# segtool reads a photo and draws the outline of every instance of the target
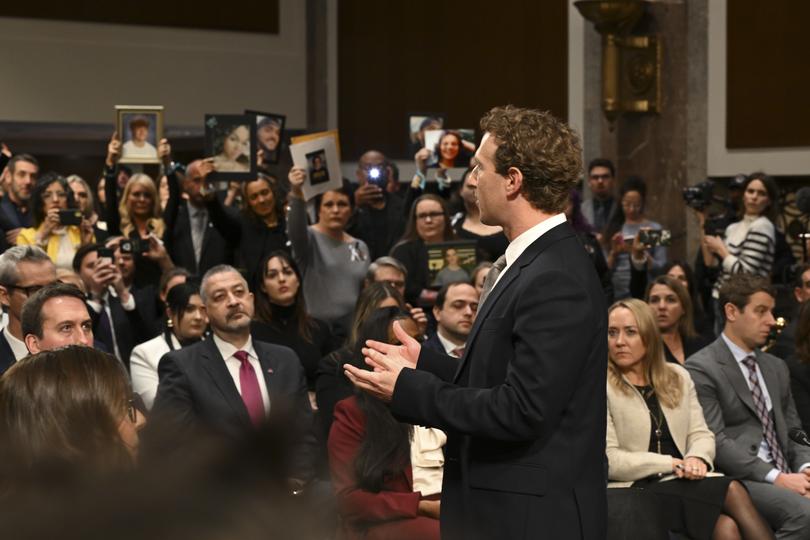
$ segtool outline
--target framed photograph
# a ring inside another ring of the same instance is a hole
[[[449,283],[461,281],[469,282],[472,272],[478,263],[476,251],[476,240],[458,240],[454,241],[431,244],[427,246],[428,254],[428,263],[431,286],[438,289]]]
[[[206,156],[213,158],[214,172],[209,175],[210,179],[216,181],[245,181],[257,178],[257,168],[256,123],[254,115],[233,115],[205,114],[205,146]]]
[[[446,119],[446,115],[442,113],[410,113],[408,116],[409,142],[409,146],[411,157],[420,149],[425,147],[424,135],[425,131],[434,130],[440,130],[444,127]]]
[[[120,163],[160,163],[157,147],[159,142],[163,137],[163,106],[116,106],[116,128],[119,138],[122,142]]]
[[[458,168],[467,168],[471,159],[475,152],[475,132],[471,129],[448,129],[444,130],[429,130],[424,132],[425,148],[431,151],[431,157],[426,164],[430,168],[441,168],[445,169]]]
[[[293,162],[296,167],[301,167],[307,171],[307,178],[302,187],[305,199],[309,200],[324,192],[342,187],[343,181],[335,137],[321,137],[290,145],[290,150]]]
[[[286,115],[249,110],[244,110],[245,114],[255,115],[258,148],[264,152],[264,163],[277,163],[279,159],[282,143],[284,139],[284,132],[286,119]]]
[[[338,158],[340,161],[341,151],[339,134],[337,130],[328,130],[328,131],[312,133],[293,137],[290,139],[292,144],[297,144],[309,141],[312,141],[324,138],[333,138]]]

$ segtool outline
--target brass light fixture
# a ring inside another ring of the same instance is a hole
[[[581,0],[573,3],[583,16],[594,24],[596,29],[602,35],[602,104],[604,113],[612,128],[618,116],[624,113],[660,113],[660,87],[661,43],[656,35],[644,36],[629,35],[630,31],[640,19],[648,2],[641,0]]]

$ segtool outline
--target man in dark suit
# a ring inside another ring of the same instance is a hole
[[[202,428],[216,435],[237,441],[264,423],[270,410],[291,415],[295,419],[290,432],[300,431],[299,444],[293,454],[295,459],[293,477],[303,479],[311,477],[314,454],[314,439],[311,432],[312,414],[302,365],[292,349],[251,340],[250,323],[254,313],[253,296],[240,272],[229,266],[221,265],[210,269],[202,279],[201,292],[213,333],[213,338],[167,354],[159,362],[159,384],[153,408],[154,414],[169,416],[178,426]]]
[[[17,154],[10,159],[6,168],[6,176],[3,180],[6,188],[6,194],[0,201],[0,213],[8,245],[15,245],[20,229],[32,226],[32,218],[30,208],[30,198],[39,170],[38,162],[33,156],[26,154]]]
[[[390,403],[391,410],[401,421],[443,429],[448,435],[441,506],[442,538],[514,538],[585,539],[604,538],[606,527],[606,308],[599,280],[589,259],[562,212],[581,171],[581,146],[575,133],[548,113],[508,106],[494,108],[480,121],[484,137],[475,157],[478,199],[483,224],[501,226],[511,243],[490,274],[462,361],[423,348],[394,324],[402,347],[376,343],[363,351],[376,368],[374,372],[343,367],[357,386]]]
[[[188,269],[194,274],[200,276],[214,266],[233,263],[233,249],[218,230],[212,224],[206,200],[202,193],[205,175],[201,168],[202,160],[197,160],[188,165],[181,182],[182,189],[189,196],[185,203],[179,205],[176,223],[171,235],[169,249],[173,262],[178,266]],[[223,211],[232,215],[233,220],[238,220],[238,213],[230,207],[223,207]],[[212,199],[210,204],[217,204],[217,201]]]
[[[791,393],[788,368],[781,360],[758,349],[766,340],[773,324],[774,292],[766,278],[745,274],[735,274],[721,287],[719,300],[725,317],[724,331],[717,340],[687,359],[686,366],[694,382],[707,424],[716,436],[716,467],[721,472],[742,479],[756,507],[775,531],[778,539],[807,538],[810,525],[810,449],[788,439],[789,429],[801,427]]]
[[[473,325],[478,307],[479,295],[475,287],[465,282],[455,282],[444,286],[437,295],[436,302],[433,308],[433,314],[437,324],[437,331],[431,334],[423,344],[425,347],[456,358],[462,358],[466,346],[466,342]]]
[[[21,326],[21,315],[23,306],[27,299],[44,286],[57,281],[55,266],[44,250],[35,246],[15,246],[5,251],[0,257],[0,301],[8,310],[8,323],[0,334],[0,375],[18,360],[28,355]]]

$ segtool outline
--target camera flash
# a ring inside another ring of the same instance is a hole
[[[375,167],[370,169],[369,168],[368,174],[371,179],[378,179],[380,176],[380,169]]]

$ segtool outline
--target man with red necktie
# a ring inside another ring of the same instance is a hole
[[[423,345],[429,348],[456,358],[461,358],[465,349],[466,341],[474,322],[479,302],[479,295],[475,288],[467,282],[453,282],[446,285],[439,291],[433,313],[437,323],[437,329],[435,333],[429,336]]]
[[[300,447],[294,451],[296,478],[311,474],[311,462],[314,457],[314,440],[311,433],[312,413],[308,397],[303,367],[294,352],[288,348],[251,340],[250,323],[254,313],[254,299],[245,280],[237,270],[226,265],[212,267],[204,276],[200,290],[213,334],[212,338],[166,354],[159,363],[159,384],[153,410],[154,414],[171,418],[176,425],[192,425],[231,439],[240,439],[262,425],[271,411],[287,413],[294,423],[294,429],[301,430]]]

